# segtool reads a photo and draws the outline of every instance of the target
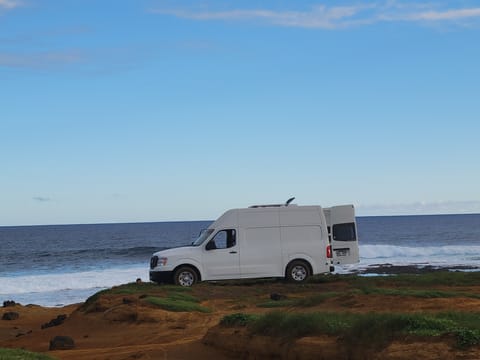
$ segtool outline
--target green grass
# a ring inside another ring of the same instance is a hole
[[[193,312],[193,311],[205,313],[210,313],[211,309],[199,305],[197,301],[182,300],[178,296],[168,297],[160,297],[148,296],[143,300],[148,303],[152,304],[161,308],[168,311],[179,312]]]
[[[315,306],[321,304],[326,300],[333,297],[340,295],[340,293],[336,292],[326,292],[322,293],[300,298],[289,299],[279,300],[277,301],[271,300],[257,304],[257,307],[269,308],[284,307],[310,307]]]
[[[474,286],[480,284],[480,272],[445,271],[437,271],[427,272],[420,274],[403,274],[387,276],[380,276],[364,277],[353,274],[343,275],[337,274],[317,275],[309,278],[308,283],[316,284],[317,283],[331,283],[343,281],[347,281],[352,287],[371,286],[405,286],[412,287],[435,286]]]
[[[168,295],[167,297],[172,300],[178,301],[182,301],[196,303],[200,303],[200,300],[193,296],[189,294],[186,294],[182,292],[177,292],[171,291],[167,293]]]
[[[292,313],[275,311],[256,317],[251,317],[246,314],[236,314],[230,318],[225,317],[220,324],[234,326],[237,319],[243,326],[247,325],[249,330],[252,334],[265,335],[290,340],[302,337],[322,334],[338,336],[350,349],[358,346],[367,347],[374,350],[381,349],[394,339],[403,337],[407,335],[419,337],[449,335],[456,339],[456,346],[460,348],[466,348],[471,346],[480,345],[480,313],[471,313],[453,312],[433,314],[374,313],[362,314],[340,313]]]
[[[29,352],[24,350],[16,349],[8,349],[0,348],[0,360],[51,360],[55,359],[51,357],[46,355],[37,353]]]
[[[86,312],[99,311],[96,307],[96,303],[102,296],[117,295],[123,295],[138,296],[141,298],[166,298],[165,300],[153,301],[148,301],[168,310],[173,311],[197,311],[208,312],[208,309],[202,307],[197,304],[195,305],[190,303],[199,303],[200,301],[189,294],[193,289],[174,285],[160,285],[152,283],[137,283],[135,282],[113,287],[109,289],[102,290],[89,297],[81,306],[79,309]],[[174,306],[174,302],[178,302],[176,306]],[[162,305],[157,304],[161,301]],[[103,311],[104,309],[99,310]]]
[[[251,323],[258,319],[258,315],[251,314],[237,313],[233,313],[235,314],[230,314],[223,317],[220,322],[220,325],[227,327],[244,326],[246,326]]]
[[[463,292],[443,291],[437,290],[428,290],[412,289],[408,288],[406,289],[388,288],[366,287],[359,288],[363,294],[378,294],[382,295],[403,296],[408,296],[422,298],[443,298],[464,297],[480,299],[480,294],[469,293]]]
[[[325,334],[336,335],[343,329],[348,327],[352,320],[344,313],[342,317],[335,313],[291,313],[275,311],[261,316],[250,324],[249,328],[253,334],[265,335],[275,337],[279,337],[287,339],[293,339],[309,335]]]
[[[298,299],[286,299],[282,300],[277,300],[279,301],[270,300],[257,304],[257,307],[266,308],[288,307],[294,306],[298,303],[297,302]]]
[[[371,284],[377,286],[389,285],[414,287],[435,286],[470,286],[477,285],[480,281],[480,272],[466,272],[438,271],[419,274],[405,274],[377,277],[359,277],[349,276],[348,281],[352,284],[358,284],[362,283],[367,284]]]

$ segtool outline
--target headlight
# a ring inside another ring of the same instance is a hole
[[[168,258],[167,257],[163,257],[153,256],[150,261],[150,269],[154,269],[155,268],[158,266],[166,266]]]

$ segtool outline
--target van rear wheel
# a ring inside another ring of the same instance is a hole
[[[310,275],[310,269],[307,263],[303,261],[299,260],[295,260],[290,263],[287,267],[286,276],[287,280],[298,283],[304,282]]]
[[[186,287],[190,287],[194,285],[198,280],[198,277],[196,271],[190,267],[186,266],[182,266],[175,271],[174,276],[174,283],[181,286]]]

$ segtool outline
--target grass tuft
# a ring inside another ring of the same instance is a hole
[[[148,303],[152,304],[161,308],[168,311],[179,312],[191,312],[193,311],[205,313],[210,313],[211,309],[204,307],[200,305],[196,302],[185,300],[181,300],[176,297],[168,297],[164,298],[151,296],[147,296],[144,300]]]
[[[341,295],[337,292],[324,292],[326,293],[317,294],[301,298],[290,299],[278,300],[271,300],[257,304],[257,307],[269,308],[284,307],[312,307],[324,303],[327,299]]]
[[[443,291],[437,290],[432,290],[410,289],[411,288],[403,289],[381,288],[367,286],[369,287],[360,287],[359,289],[365,294],[375,294],[397,296],[406,296],[422,298],[445,298],[464,297],[480,299],[480,295],[478,294],[462,292]]]
[[[0,348],[0,360],[54,360],[53,358],[47,355],[43,354],[35,353],[19,349],[10,349]]]

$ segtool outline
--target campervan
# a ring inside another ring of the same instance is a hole
[[[344,205],[325,208],[318,206],[300,206],[292,204],[290,199],[285,204],[255,205],[248,208],[228,210],[208,227],[200,233],[199,237],[188,246],[164,250],[154,253],[150,261],[150,280],[157,283],[170,282],[183,286],[191,286],[199,281],[275,277],[284,277],[294,282],[303,283],[309,276],[334,271],[334,266],[358,262],[359,256],[357,232],[353,205]]]

